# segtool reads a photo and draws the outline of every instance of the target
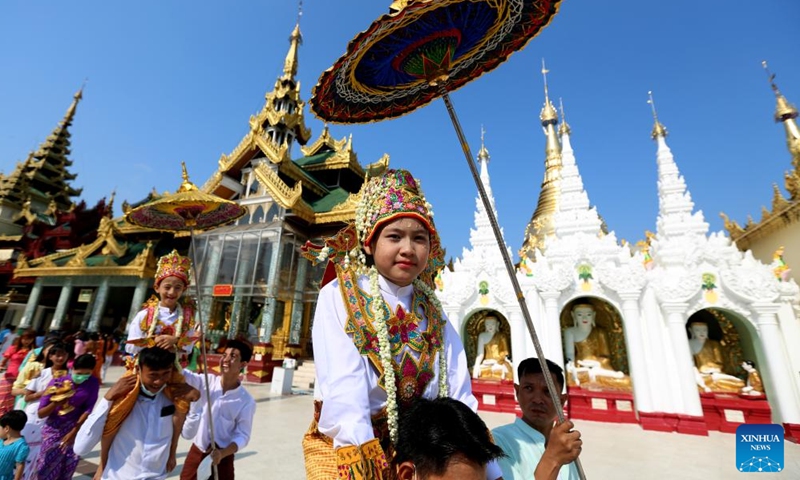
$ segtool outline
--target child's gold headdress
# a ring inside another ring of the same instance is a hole
[[[188,286],[190,282],[191,266],[191,260],[187,257],[181,256],[175,249],[172,252],[159,258],[155,278],[155,287],[157,288],[163,279],[174,276],[180,279]]]

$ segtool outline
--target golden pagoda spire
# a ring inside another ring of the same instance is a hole
[[[768,76],[771,87],[776,97],[776,109],[774,118],[776,122],[783,122],[786,134],[787,145],[792,156],[792,163],[795,169],[800,169],[800,130],[796,122],[798,116],[798,112],[795,106],[790,103],[782,94],[775,83],[775,75],[770,72],[766,61],[762,61],[762,65]]]
[[[302,35],[300,29],[300,20],[302,16],[302,0],[300,0],[298,4],[298,12],[296,24],[289,38],[290,43],[290,47],[286,57],[283,70],[283,74],[280,80],[289,80],[294,81],[298,67],[298,53],[299,47],[302,43]]]
[[[555,233],[554,216],[557,210],[560,193],[560,183],[562,164],[562,152],[557,130],[558,115],[549,97],[549,92],[547,82],[547,70],[543,58],[542,63],[542,73],[544,80],[545,103],[540,116],[546,140],[545,159],[545,171],[536,209],[531,220],[526,228],[524,241],[520,253],[520,257],[526,256],[534,259],[536,249],[543,249],[545,245],[545,239]]]
[[[559,106],[561,117],[561,123],[559,126],[558,132],[560,136],[567,135],[571,134],[571,129],[566,121],[564,112],[563,101],[559,96]]]
[[[661,123],[659,122],[653,96],[652,91],[648,91],[649,98],[647,103],[651,105],[652,112],[654,120],[654,126],[650,136],[654,139],[660,137],[665,138],[668,134],[666,127]]]

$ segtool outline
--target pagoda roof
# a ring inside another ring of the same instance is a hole
[[[31,260],[26,260],[23,255],[18,259],[14,277],[70,276],[89,275],[118,276],[133,276],[141,278],[147,278],[155,274],[156,260],[153,242],[130,241],[120,230],[117,221],[104,216],[100,222],[97,239],[93,242]]]

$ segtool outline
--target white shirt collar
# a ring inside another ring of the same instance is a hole
[[[410,296],[413,292],[413,283],[406,286],[398,286],[387,279],[382,275],[378,276],[380,290],[384,293],[388,294],[396,298],[406,298]]]

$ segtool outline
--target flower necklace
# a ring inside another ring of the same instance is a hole
[[[160,320],[160,302],[154,307],[154,314],[147,333],[146,337],[151,338],[154,336],[155,330]],[[177,317],[176,321],[177,325],[175,331],[175,335],[177,338],[181,338],[183,323],[183,308],[179,302],[176,309]]]
[[[397,443],[398,427],[398,418],[396,377],[391,352],[391,344],[388,331],[387,320],[392,314],[380,291],[377,269],[373,265],[369,270],[370,294],[373,300],[371,306],[379,345],[379,357],[383,368],[385,389],[387,396],[387,422],[392,443]],[[444,340],[439,349],[439,397],[448,397],[447,370],[447,363],[444,352]],[[415,288],[419,288],[432,302],[441,315],[441,304],[427,285],[417,279],[413,284]]]

